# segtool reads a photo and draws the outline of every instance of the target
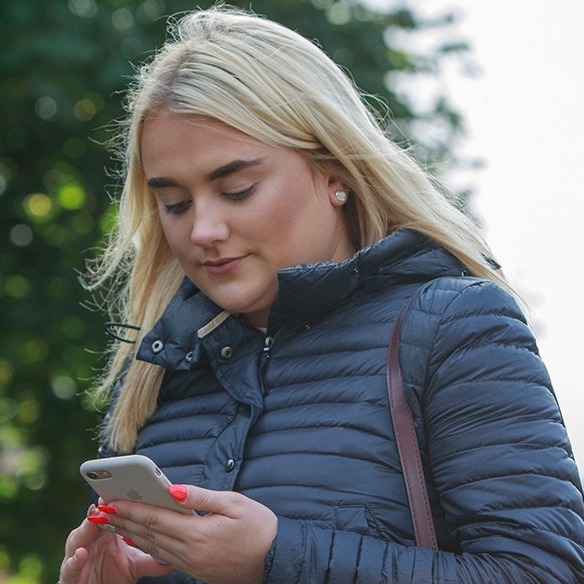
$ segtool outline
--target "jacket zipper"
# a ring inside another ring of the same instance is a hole
[[[267,389],[264,383],[264,374],[270,358],[271,356],[271,350],[276,340],[280,333],[283,328],[283,322],[273,335],[265,337],[260,360],[260,380],[262,388],[263,394],[267,393]]]
[[[270,354],[271,348],[274,342],[275,337],[273,336],[266,336],[264,340],[264,345],[262,351],[262,364],[270,358]]]
[[[264,337],[264,345],[262,351],[262,362],[265,363],[268,361],[271,355],[271,349],[274,343],[279,336],[282,331],[284,327],[285,322],[282,322],[278,328],[273,335]]]

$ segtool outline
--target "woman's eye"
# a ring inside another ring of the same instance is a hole
[[[233,201],[241,201],[252,195],[255,190],[256,186],[257,185],[253,185],[248,188],[244,190],[236,192],[224,193],[224,195],[228,200]]]
[[[185,201],[178,203],[164,206],[166,213],[172,215],[179,215],[185,211],[190,207],[191,201]]]

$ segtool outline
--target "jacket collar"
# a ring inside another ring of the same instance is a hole
[[[359,290],[371,290],[390,287],[400,283],[416,281],[424,282],[439,276],[460,274],[461,264],[452,256],[425,236],[410,230],[401,230],[359,251],[349,259],[340,263],[328,262],[290,267],[279,272],[279,293],[271,313],[315,315],[327,312],[352,296]]]
[[[304,319],[328,312],[357,293],[386,288],[403,283],[424,282],[445,275],[460,275],[463,267],[454,257],[425,236],[410,230],[401,230],[368,247],[362,249],[342,263],[328,262],[300,265],[284,269],[278,274],[279,282],[278,296],[272,308],[268,330],[275,330],[284,319]],[[144,337],[137,354],[138,359],[145,360],[172,369],[183,369],[198,358],[200,351],[200,339],[226,323],[234,319],[225,317],[222,310],[186,278],[153,330]]]

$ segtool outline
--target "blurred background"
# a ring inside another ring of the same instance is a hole
[[[96,308],[101,301],[84,292],[76,279],[110,227],[118,185],[113,177],[116,166],[107,145],[122,114],[123,92],[136,66],[166,40],[166,15],[213,4],[198,0],[0,0],[0,386],[0,584],[54,584],[66,536],[85,513],[89,494],[77,472],[80,462],[95,455],[95,427],[101,416],[88,406],[85,394],[103,363],[108,340],[102,329],[107,316]],[[495,11],[492,2],[388,0],[253,0],[252,9],[317,40],[331,57],[350,71],[357,84],[372,95],[371,105],[387,118],[389,133],[452,189],[463,207],[481,223],[498,257],[533,309],[533,321],[545,343],[563,318],[546,325],[545,305],[556,304],[540,280],[561,280],[560,303],[572,307],[565,292],[576,288],[573,264],[568,272],[551,253],[556,244],[545,224],[563,191],[542,180],[544,169],[555,185],[563,170],[551,171],[549,162],[509,166],[517,151],[528,151],[541,135],[547,151],[563,157],[572,150],[550,134],[566,114],[560,99],[555,102],[555,117],[535,120],[541,134],[522,134],[531,121],[518,93],[527,87],[526,65],[540,58],[537,80],[539,113],[548,102],[542,89],[569,94],[566,61],[545,65],[543,58],[558,55],[553,50],[567,35],[551,40],[548,25],[567,16],[559,9],[551,16],[525,2],[507,0]],[[577,426],[579,378],[562,378],[558,392],[571,431]],[[527,208],[537,207],[545,225],[529,229],[532,220],[514,196],[529,196]],[[574,262],[579,243],[558,253]],[[559,374],[565,368],[553,356],[553,343],[546,349]],[[530,33],[543,51],[534,58]],[[536,255],[540,261],[527,270],[528,257]],[[576,318],[573,313],[565,318],[573,327]],[[548,189],[536,197],[537,184]],[[535,186],[522,180],[540,177]],[[529,20],[534,10],[542,20]],[[248,8],[251,2],[230,2]],[[486,63],[497,63],[494,74]]]

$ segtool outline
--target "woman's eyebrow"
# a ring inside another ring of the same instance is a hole
[[[147,184],[152,189],[158,188],[173,187],[178,186],[178,182],[173,179],[165,177],[155,177],[148,179]]]
[[[207,180],[210,182],[230,175],[241,170],[261,164],[264,158],[260,158],[256,159],[244,160],[238,159],[230,162],[215,169],[206,175]],[[179,184],[175,179],[167,177],[154,177],[147,180],[148,186],[152,189],[181,186]]]
[[[232,161],[212,171],[207,175],[207,179],[210,181],[225,177],[238,171],[261,164],[264,159],[259,157],[258,159],[242,160],[240,159]]]

